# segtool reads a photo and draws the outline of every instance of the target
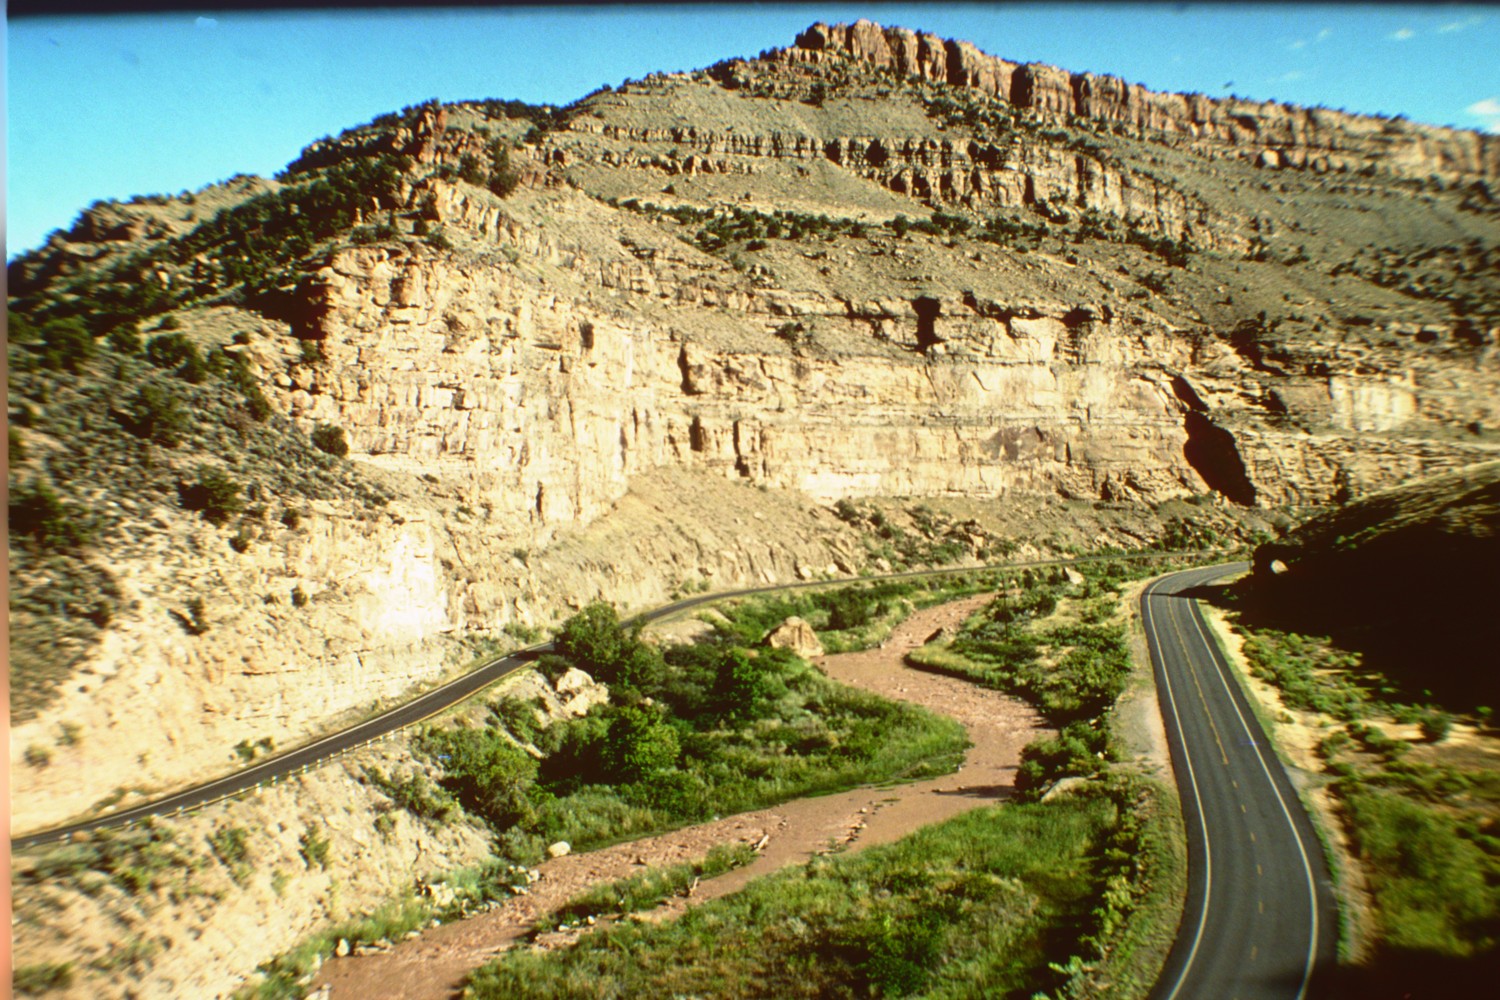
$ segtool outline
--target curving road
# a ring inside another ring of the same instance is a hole
[[[1298,1000],[1315,994],[1320,976],[1333,968],[1337,959],[1338,916],[1322,846],[1289,779],[1190,595],[1193,588],[1246,567],[1242,563],[1173,573],[1154,582],[1142,592],[1142,615],[1187,830],[1189,885],[1182,925],[1150,1000]]]
[[[262,760],[234,773],[131,808],[12,838],[12,851],[69,838],[73,834],[127,825],[153,815],[164,815],[208,805],[325,762],[335,756],[432,717],[521,668],[552,646],[543,642],[482,665],[471,672],[384,713],[296,749]],[[769,592],[877,581],[1105,561],[1135,561],[1201,555],[1197,552],[1160,552],[1139,554],[1094,556],[913,571],[873,576],[774,585],[701,595],[668,604],[631,619],[643,623],[674,615],[708,603]]]

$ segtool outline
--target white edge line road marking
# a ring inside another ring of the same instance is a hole
[[[1256,757],[1268,781],[1297,844],[1306,877],[1311,913],[1311,930],[1308,951],[1302,979],[1296,999],[1301,1000],[1305,997],[1315,958],[1319,927],[1315,882],[1305,843],[1266,763],[1264,747],[1256,746]],[[1216,643],[1210,642],[1203,630],[1198,614],[1191,614],[1194,625],[1209,650],[1216,667],[1216,672],[1247,737],[1252,738],[1246,719],[1228,686],[1221,654]]]
[[[1182,726],[1176,707],[1165,656],[1155,625],[1154,615],[1150,610],[1149,599],[1165,577],[1152,583],[1143,594],[1142,607],[1147,626],[1151,633],[1156,654],[1161,666],[1162,678],[1165,683],[1167,697],[1194,795],[1194,801],[1199,821],[1205,861],[1204,895],[1192,944],[1185,962],[1165,1000],[1175,1000],[1187,975],[1195,960],[1203,935],[1211,892],[1211,851],[1201,797]]]

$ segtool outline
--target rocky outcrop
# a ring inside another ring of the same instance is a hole
[[[784,621],[766,636],[765,643],[770,647],[788,649],[801,657],[809,659],[822,656],[825,650],[815,631],[808,622],[799,617],[793,616]]]
[[[1400,176],[1424,178],[1432,174],[1455,180],[1500,177],[1500,137],[1385,118],[1266,102],[1155,92],[1112,76],[1073,72],[1042,64],[1018,64],[985,54],[972,45],[898,27],[885,28],[862,19],[851,25],[815,24],[797,37],[795,46],[771,55],[790,62],[851,58],[904,76],[973,89],[1050,119],[1080,118],[1187,139],[1204,148],[1220,147],[1276,166],[1350,170],[1370,164]]]

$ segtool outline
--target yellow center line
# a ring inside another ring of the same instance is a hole
[[[1207,701],[1199,680],[1198,672],[1193,665],[1192,658],[1188,655],[1188,669],[1204,711],[1204,718],[1208,721],[1221,757],[1221,761],[1226,767],[1229,763],[1223,742],[1208,706]],[[1179,626],[1175,614],[1169,613],[1168,618],[1178,642],[1185,654],[1190,650],[1184,635]]]

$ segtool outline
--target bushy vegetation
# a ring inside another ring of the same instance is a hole
[[[335,457],[342,457],[347,456],[349,449],[344,430],[340,427],[332,425],[320,424],[314,430],[311,436],[312,444],[321,451]]]
[[[561,656],[538,665],[550,673],[574,664],[611,685],[611,701],[576,719],[514,734],[498,711],[487,725],[428,729],[418,740],[419,749],[443,770],[442,787],[471,814],[484,820],[497,832],[501,854],[517,861],[532,862],[553,841],[567,841],[576,849],[601,845],[695,821],[866,782],[940,774],[958,765],[965,742],[961,727],[951,721],[836,684],[784,649],[750,649],[723,637],[698,645],[661,648],[648,644],[607,605],[598,602],[566,622],[554,640]],[[543,755],[540,766],[518,743],[532,739]]]
[[[191,875],[208,863],[206,858],[178,842],[173,831],[148,818],[142,825],[126,829],[95,831],[88,840],[55,846],[37,858],[30,869],[18,876],[18,881],[34,884],[49,883],[91,870],[103,874],[129,895],[164,894],[177,902],[197,892],[191,884]]]
[[[39,995],[72,985],[74,978],[74,969],[71,962],[61,963],[38,963],[16,966],[11,984],[18,993],[26,995]]]
[[[222,525],[228,522],[232,516],[243,510],[242,485],[234,481],[219,468],[204,466],[199,468],[196,480],[182,483],[179,488],[181,502],[184,508],[202,513],[205,519],[216,525]]]
[[[642,213],[656,219],[670,219],[683,226],[698,226],[690,241],[707,253],[718,253],[738,244],[749,250],[764,248],[768,239],[796,241],[808,238],[828,238],[842,234],[858,238],[866,235],[867,225],[856,220],[782,210],[766,213],[731,205],[724,209],[700,209],[685,205],[666,207],[634,198],[617,203],[619,207]]]
[[[9,493],[9,526],[12,538],[23,538],[41,549],[74,549],[86,544],[93,536],[92,522],[85,511],[63,500],[46,480],[38,478],[16,485]]]

